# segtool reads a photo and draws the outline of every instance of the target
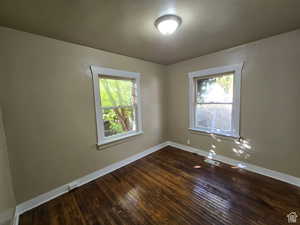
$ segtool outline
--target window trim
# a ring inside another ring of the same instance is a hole
[[[137,135],[143,134],[142,127],[141,102],[140,79],[140,73],[126,71],[96,66],[90,66],[92,74],[95,105],[96,124],[97,130],[97,144],[98,146],[106,144],[123,139]],[[136,106],[136,130],[114,135],[110,137],[104,137],[104,122],[102,118],[102,110],[100,94],[99,79],[101,75],[116,77],[128,79],[134,79],[136,84],[137,103]]]
[[[236,138],[240,138],[240,100],[241,82],[241,78],[243,66],[243,63],[219,67],[202,70],[192,72],[188,73],[189,81],[189,130],[200,132],[208,133],[212,133],[216,135],[231,137]],[[232,120],[233,128],[232,133],[228,134],[228,133],[212,131],[207,129],[200,129],[195,126],[195,107],[196,103],[195,82],[194,82],[197,78],[201,78],[214,76],[220,74],[230,73],[234,73],[233,90],[232,116]]]

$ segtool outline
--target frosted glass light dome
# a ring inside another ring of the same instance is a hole
[[[174,33],[178,28],[181,24],[182,21],[181,18],[175,15],[165,15],[160,17],[155,21],[155,25],[160,32],[161,33],[164,35],[170,35]]]

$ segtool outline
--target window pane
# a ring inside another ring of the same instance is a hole
[[[230,74],[222,75],[204,79],[201,79],[197,80],[197,103],[207,103],[211,102],[218,103],[232,103],[233,97],[233,75],[231,72]]]
[[[118,107],[120,108],[108,109],[103,109],[103,113],[104,131],[104,136],[107,137],[118,134],[131,131],[135,131],[136,130],[135,121],[135,112],[134,107]]]
[[[135,100],[135,84],[133,80],[125,80],[109,78],[108,78],[104,76],[99,78],[99,83],[100,91],[101,103],[102,107],[124,106],[126,106],[134,104]]]
[[[215,131],[226,132],[230,132],[231,130],[232,114],[232,104],[197,104],[196,111],[196,127],[201,129]]]

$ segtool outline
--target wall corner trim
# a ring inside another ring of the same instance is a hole
[[[253,164],[247,163],[229,158],[221,155],[217,155],[213,157],[216,160],[233,166],[237,166],[239,163],[243,163],[246,167],[244,169],[258,174],[273,178],[274,179],[282,181],[296,186],[300,187],[300,178],[272,170],[257,166]],[[166,142],[171,146],[182,150],[194,153],[207,157],[208,156],[208,152],[200,149],[170,141]]]

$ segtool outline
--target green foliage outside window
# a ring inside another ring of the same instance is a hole
[[[103,116],[105,132],[105,136],[109,136],[129,131],[133,129],[134,113],[135,93],[135,86],[133,80],[125,80],[115,79],[103,77],[99,79],[101,103],[103,110]]]

